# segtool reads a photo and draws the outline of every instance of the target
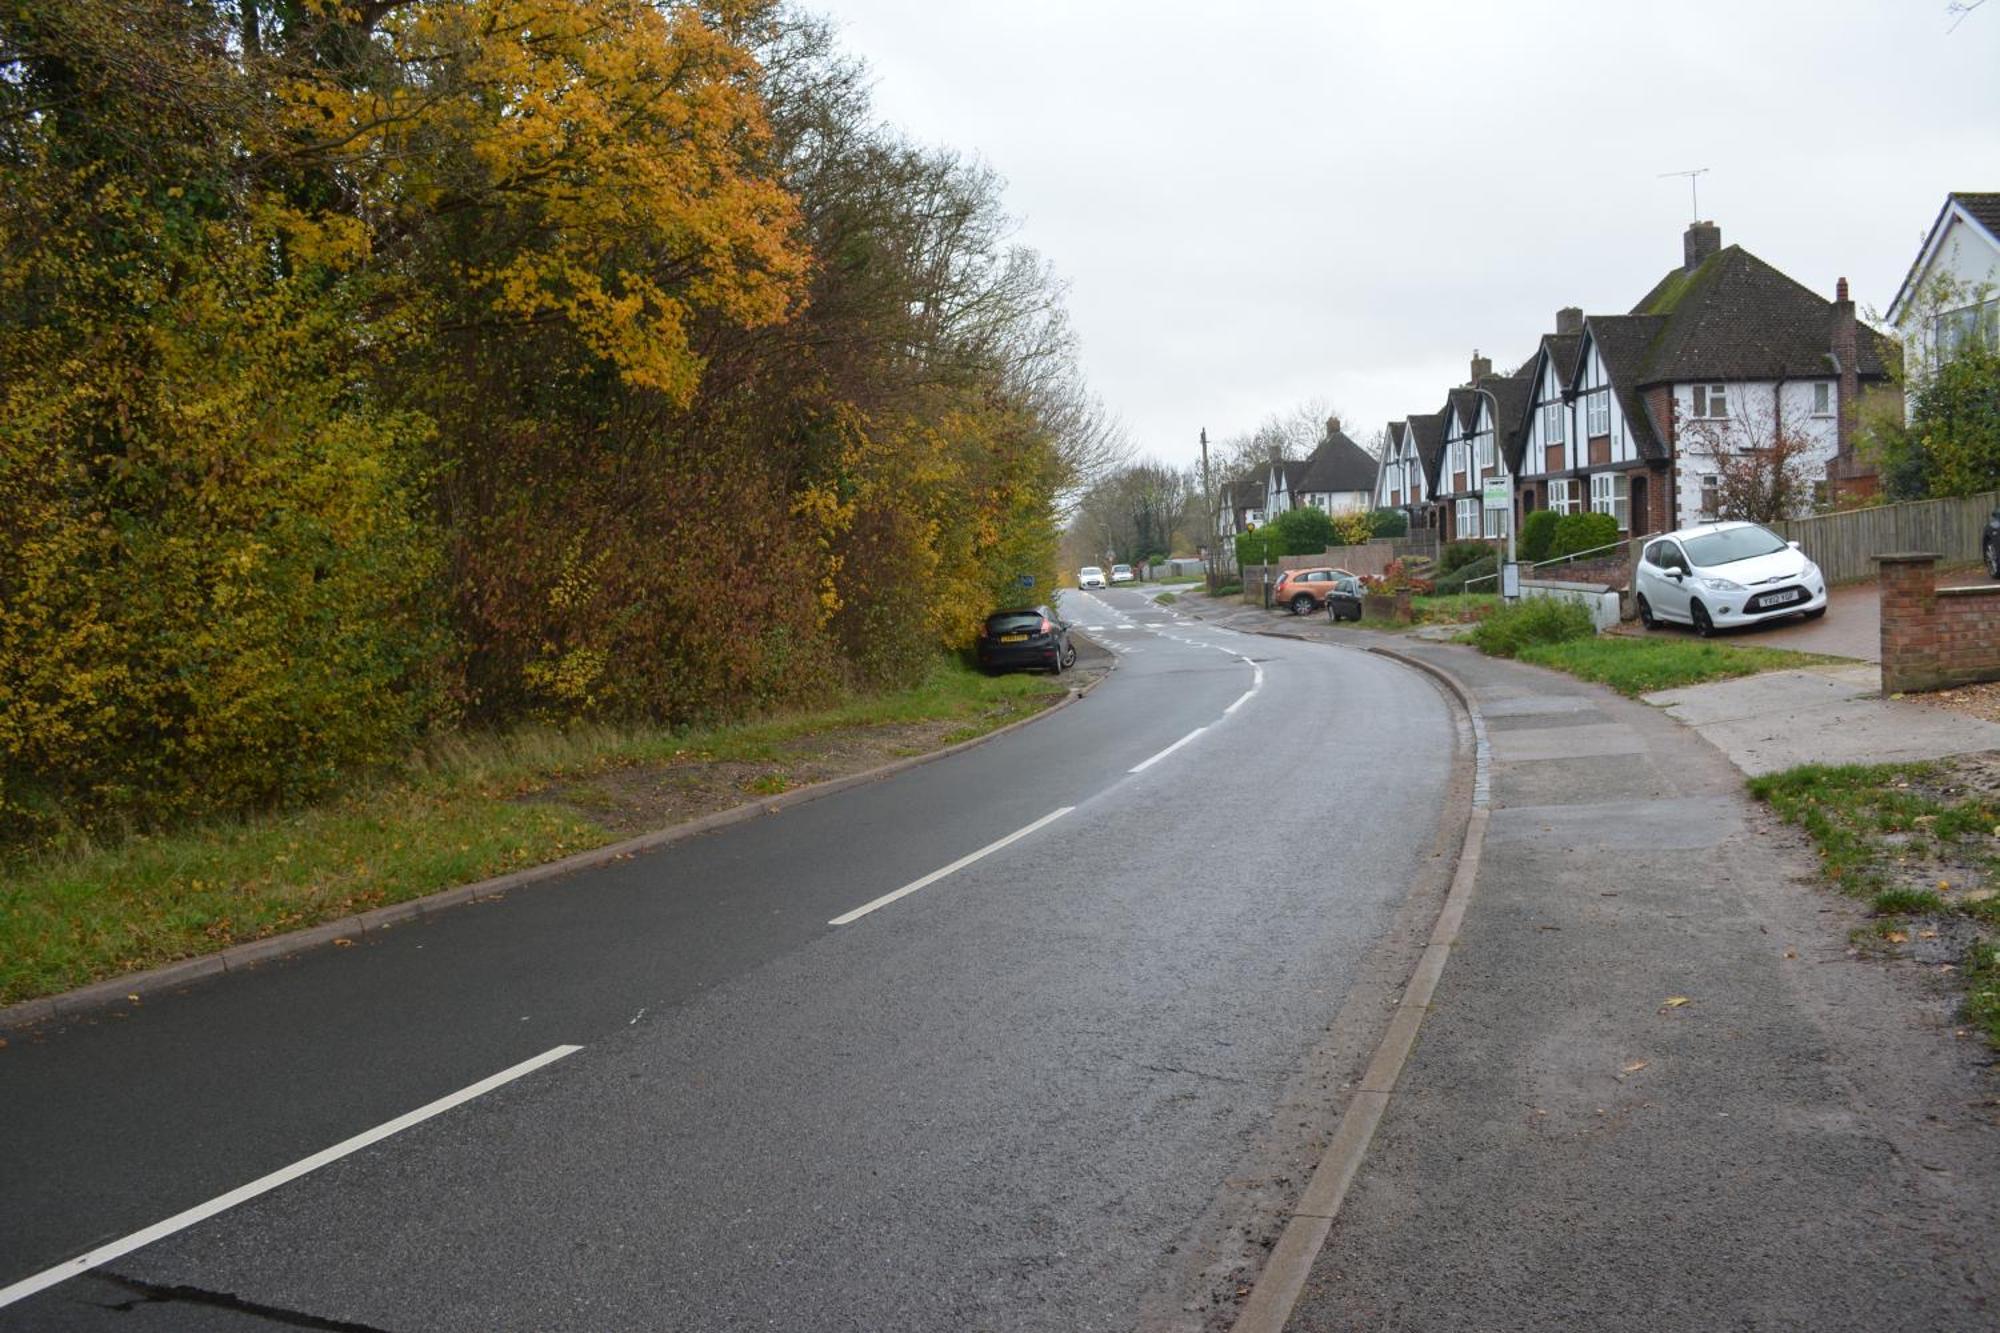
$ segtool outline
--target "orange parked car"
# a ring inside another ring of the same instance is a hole
[[[1286,571],[1273,591],[1272,605],[1285,607],[1294,615],[1310,614],[1321,608],[1328,593],[1334,591],[1339,580],[1355,578],[1350,571],[1332,567]]]

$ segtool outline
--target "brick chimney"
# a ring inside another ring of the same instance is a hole
[[[1326,422],[1326,434],[1329,439],[1340,432],[1341,420],[1338,416],[1330,416]]]
[[[1469,384],[1476,385],[1479,381],[1492,374],[1492,363],[1490,359],[1482,356],[1475,350],[1470,365],[1470,375]]]
[[[1556,315],[1556,333],[1561,334],[1580,334],[1583,329],[1583,313],[1580,307],[1566,307],[1559,310]]]
[[[1837,456],[1845,460],[1852,456],[1854,421],[1859,398],[1858,373],[1858,329],[1854,302],[1850,298],[1847,279],[1843,275],[1837,282],[1835,299],[1833,303],[1832,352],[1838,369],[1837,430]]]
[[[1703,262],[1719,252],[1721,243],[1719,227],[1711,221],[1694,221],[1684,235],[1684,270],[1693,271]]]

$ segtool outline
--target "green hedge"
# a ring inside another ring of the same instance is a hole
[[[1605,513],[1588,512],[1561,515],[1558,520],[1548,558],[1561,557],[1608,546],[1618,541],[1619,533],[1615,518]]]
[[[1581,603],[1553,597],[1532,597],[1499,608],[1477,624],[1471,634],[1472,642],[1482,651],[1492,656],[1513,657],[1529,645],[1560,642],[1594,636],[1595,628],[1590,611]]]
[[[1446,544],[1440,554],[1438,565],[1440,574],[1448,574],[1464,566],[1492,555],[1492,548],[1484,542],[1472,541],[1462,541]]]
[[[1519,559],[1532,564],[1550,557],[1558,525],[1562,516],[1545,509],[1529,513],[1522,523],[1518,547]]]
[[[1371,534],[1376,537],[1391,538],[1406,536],[1408,531],[1408,516],[1400,509],[1382,508],[1370,511],[1368,518]]]
[[[1487,577],[1488,582],[1478,585],[1479,591],[1490,592],[1497,590],[1490,577],[1498,571],[1498,558],[1490,552],[1477,559],[1437,578],[1434,582],[1434,592],[1441,594],[1453,594],[1465,592],[1468,581]]]

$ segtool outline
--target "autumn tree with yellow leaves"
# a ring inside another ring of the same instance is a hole
[[[742,0],[432,0],[70,0],[0,13],[0,842],[114,815],[144,821],[308,799],[442,727],[611,716],[672,720],[724,716],[919,676],[1024,574],[1050,577],[1057,502],[1117,448],[1116,433],[1079,383],[1057,282],[1037,258],[1012,246],[992,173],[876,128],[861,74],[808,14]]]

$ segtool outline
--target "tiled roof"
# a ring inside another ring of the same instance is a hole
[[[1567,333],[1543,334],[1542,345],[1547,351],[1556,370],[1558,386],[1566,389],[1573,383],[1582,339],[1580,334]]]
[[[1377,460],[1344,433],[1336,431],[1324,438],[1307,461],[1299,489],[1307,493],[1366,492],[1373,488],[1377,472]]]
[[[1634,315],[1665,317],[1665,323],[1634,384],[1680,382],[1699,379],[1768,379],[1825,376],[1835,372],[1831,356],[1835,310],[1832,303],[1738,246],[1727,246],[1692,271],[1677,270],[1666,275],[1633,310]],[[1859,331],[1860,354],[1858,372],[1865,379],[1885,376],[1881,335],[1863,326]]]
[[[2000,240],[2000,193],[1953,192],[1950,197],[1956,202],[1997,240]]]
[[[1590,316],[1585,327],[1610,377],[1612,386],[1641,457],[1650,460],[1670,457],[1660,433],[1646,413],[1637,389],[1648,381],[1649,352],[1671,321],[1664,315],[1635,314],[1623,316]]]
[[[1425,472],[1427,488],[1433,495],[1436,490],[1437,476],[1443,450],[1444,426],[1444,412],[1425,414],[1412,414],[1407,420],[1407,424],[1415,439],[1418,455]]]
[[[1479,397],[1469,386],[1448,390],[1446,411],[1456,416],[1462,433],[1469,433],[1476,425],[1479,407]]]
[[[1505,376],[1488,376],[1481,380],[1478,387],[1492,395],[1496,420],[1496,438],[1509,471],[1518,473],[1521,449],[1533,386],[1533,362],[1513,374]]]

